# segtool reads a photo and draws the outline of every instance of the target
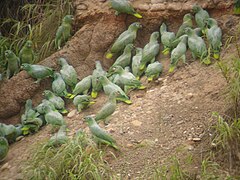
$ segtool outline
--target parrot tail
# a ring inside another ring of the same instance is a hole
[[[119,150],[120,150],[118,146],[117,148],[117,145],[113,143],[111,145],[114,149]]]
[[[203,59],[202,62],[206,65],[212,64],[211,63],[211,61],[209,57],[207,57]]]
[[[113,54],[109,52],[110,53],[107,53],[106,57],[107,59],[111,59],[113,56]]]
[[[59,111],[61,112],[59,113],[66,114],[68,113],[68,110],[64,109]]]
[[[170,53],[170,49],[169,48],[165,48],[162,52],[164,55],[168,55]]]
[[[94,91],[91,92],[91,97],[95,99],[96,97],[97,99],[98,93],[99,92]]]
[[[142,15],[138,14],[140,13],[137,13],[133,14],[134,16],[140,19],[142,18]]]
[[[73,99],[76,95],[72,94],[70,94],[69,99]]]
[[[140,69],[141,71],[145,69],[145,65],[140,65]]]
[[[153,81],[153,76],[151,76],[147,78],[149,82]]]
[[[135,78],[138,80],[140,80],[140,77],[138,76]]]
[[[169,71],[167,72],[171,73],[175,70],[175,66],[174,65],[170,65]]]
[[[142,85],[137,88],[140,90],[142,90],[147,89],[145,88],[147,87]]]
[[[120,101],[125,102],[125,103],[130,105],[131,103],[132,105],[132,101],[126,98],[122,97],[117,97],[116,99]]]

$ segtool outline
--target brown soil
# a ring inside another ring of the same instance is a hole
[[[141,81],[148,86],[146,90],[130,92],[130,97],[133,102],[132,106],[119,103],[117,110],[111,118],[110,124],[104,128],[116,139],[118,144],[121,149],[121,153],[117,153],[117,159],[110,159],[110,166],[124,179],[135,179],[139,178],[146,179],[146,173],[151,172],[156,165],[160,166],[166,163],[168,159],[177,153],[180,147],[184,149],[185,154],[192,154],[201,155],[200,149],[204,143],[202,139],[207,133],[209,127],[211,115],[213,111],[223,113],[229,108],[226,104],[224,93],[226,83],[215,64],[207,67],[199,63],[199,61],[193,62],[188,65],[182,65],[172,74],[167,74],[167,69],[169,62],[169,58],[161,55],[157,58],[166,67],[162,76],[155,82],[148,84],[144,77]],[[136,20],[132,17],[122,15],[118,17],[114,16],[112,11],[108,10],[107,4],[91,0],[93,1],[75,1],[76,13],[75,34],[62,50],[54,54],[41,63],[54,68],[58,68],[56,64],[56,58],[62,56],[67,57],[70,63],[77,69],[80,79],[85,76],[91,73],[94,66],[94,61],[101,58],[105,68],[108,68],[112,62],[103,58],[106,51],[114,40],[131,22]],[[40,85],[34,84],[32,79],[28,77],[25,72],[22,72],[7,82],[0,87],[0,92],[3,96],[0,102],[0,121],[10,123],[19,122],[19,112],[23,107],[25,100],[32,97],[36,105],[42,98],[41,93],[43,89],[49,88],[50,80],[43,81]],[[51,136],[49,127],[45,127],[37,133],[11,145],[7,159],[0,166],[0,179],[23,179],[21,172],[21,166],[31,155],[31,150],[35,144]],[[150,5],[150,0],[148,1],[135,1],[134,5],[143,11],[144,19],[139,21],[143,24],[143,29],[139,32],[136,45],[142,47],[148,40],[151,32],[158,30],[160,24],[164,19],[170,26],[170,30],[176,30],[182,20],[182,16],[188,11],[187,7],[181,11],[173,8],[169,5],[169,10],[161,11],[152,11],[152,8],[144,11],[143,5]],[[96,103],[85,111],[70,118],[66,117],[68,123],[68,127],[71,129],[70,136],[80,128],[88,131],[88,129],[82,120],[84,116],[95,113],[99,110],[106,100],[105,94],[101,94]],[[230,6],[222,5],[224,1],[220,1],[220,5],[211,11],[211,15],[219,20],[219,21],[225,33],[237,23],[240,19],[230,15],[227,8]],[[68,108],[71,113],[75,110],[71,103]],[[224,53],[224,57],[228,57],[233,51]],[[215,9],[223,8],[225,13]],[[200,138],[200,141],[194,141],[194,138]],[[200,167],[196,166],[198,172]]]

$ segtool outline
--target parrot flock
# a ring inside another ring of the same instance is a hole
[[[31,99],[26,100],[25,111],[21,117],[21,124],[15,125],[7,125],[0,123],[0,162],[4,160],[9,149],[9,144],[14,142],[19,136],[31,134],[36,132],[44,125],[49,124],[58,130],[48,141],[48,146],[58,146],[66,143],[69,139],[67,136],[67,124],[64,118],[64,114],[68,113],[66,106],[65,100],[71,100],[79,113],[94,104],[99,92],[103,91],[108,97],[107,101],[95,115],[89,115],[84,117],[84,122],[86,122],[95,140],[99,143],[105,144],[119,150],[116,141],[103,129],[97,123],[102,120],[105,124],[109,124],[110,116],[116,111],[118,101],[128,104],[133,104],[128,94],[132,90],[137,89],[141,90],[146,88],[140,80],[143,75],[147,76],[148,83],[159,77],[163,70],[163,66],[160,62],[156,60],[161,48],[160,45],[163,45],[162,55],[170,55],[170,62],[169,73],[173,72],[177,66],[179,60],[182,59],[186,64],[186,53],[189,48],[194,59],[200,59],[201,62],[208,65],[212,62],[210,60],[212,52],[214,59],[219,59],[221,46],[222,32],[218,26],[217,21],[210,17],[207,11],[196,4],[193,7],[197,28],[193,29],[193,16],[189,13],[183,17],[183,22],[176,34],[169,31],[166,24],[162,23],[159,30],[152,33],[148,43],[142,48],[134,46],[138,30],[143,26],[138,22],[132,23],[115,41],[106,54],[107,59],[115,58],[116,59],[108,71],[104,70],[100,61],[96,61],[95,68],[90,76],[85,77],[79,81],[77,72],[65,57],[60,57],[57,61],[60,68],[59,72],[51,68],[34,64],[34,53],[32,49],[32,43],[29,39],[21,50],[18,57],[9,49],[5,53],[8,63],[7,77],[10,78],[22,69],[26,71],[28,75],[35,79],[37,83],[46,78],[52,78],[51,90],[46,90],[42,93],[44,98],[41,103],[34,107]],[[68,15],[63,18],[61,26],[57,30],[55,42],[56,48],[60,49],[63,43],[67,41],[70,36],[73,16]],[[142,19],[142,15],[138,14],[127,0],[110,0],[110,6],[116,10],[116,15],[123,13],[129,14]],[[210,51],[205,42],[206,38]]]

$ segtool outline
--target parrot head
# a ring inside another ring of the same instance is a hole
[[[193,13],[196,13],[200,11],[201,9],[201,8],[198,4],[194,4],[192,8]]]
[[[66,64],[68,64],[66,60],[67,59],[60,57],[62,58],[60,58],[57,60],[58,64],[62,66]]]
[[[163,22],[160,28],[160,30],[161,34],[166,31],[167,31],[167,27],[165,23]]]
[[[150,41],[156,41],[159,37],[159,35],[160,37],[159,32],[153,32],[150,37]]]
[[[31,66],[30,64],[24,63],[21,65],[21,69],[26,70],[30,70]]]
[[[84,119],[84,121],[88,123],[90,125],[94,123],[94,117],[90,115],[89,116],[85,116]]]
[[[31,48],[33,44],[31,40],[28,40],[25,45],[27,48]]]
[[[205,23],[207,27],[217,26],[217,21],[216,20],[212,18],[208,18],[206,21],[205,19]]]
[[[53,74],[53,78],[56,79],[61,76],[60,73],[57,72]]]
[[[43,93],[44,96],[47,97],[51,97],[53,94],[51,91],[47,90],[46,89]]]
[[[10,50],[6,50],[5,53],[5,57],[10,58],[14,56],[14,53]]]
[[[125,47],[124,52],[130,52],[134,49],[134,45],[133,44],[129,44]]]
[[[73,19],[74,21],[73,15],[66,15],[63,19],[63,21],[68,23],[72,23]]]
[[[115,73],[122,73],[120,72],[124,71],[122,67],[120,66],[116,66],[114,67],[113,67],[112,71]]]
[[[188,13],[184,15],[183,20],[184,22],[192,19],[193,18],[191,14],[189,13]]]
[[[132,23],[129,27],[129,29],[133,30],[137,30],[143,27],[142,26],[139,22],[136,22]]]
[[[142,52],[142,48],[136,48],[136,54],[140,54]]]
[[[185,28],[185,30],[184,30],[187,35],[189,35],[193,33],[193,30],[190,28]]]

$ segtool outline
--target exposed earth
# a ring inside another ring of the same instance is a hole
[[[215,63],[209,66],[204,66],[198,61],[192,61],[188,54],[188,65],[181,64],[172,75],[168,73],[169,57],[160,54],[157,59],[164,64],[165,69],[160,78],[154,82],[148,84],[144,76],[141,80],[148,88],[144,90],[132,91],[130,95],[133,105],[127,105],[119,102],[117,110],[111,118],[109,125],[100,124],[116,139],[122,153],[115,152],[117,157],[110,159],[110,167],[124,179],[147,179],[146,173],[151,173],[156,165],[160,166],[167,163],[170,157],[177,155],[193,155],[200,158],[209,135],[209,128],[212,123],[212,112],[225,113],[229,108],[225,95],[226,83]],[[104,59],[104,54],[117,36],[131,23],[137,20],[132,17],[123,15],[115,17],[114,12],[108,8],[107,2],[87,1],[76,0],[75,5],[76,9],[75,34],[64,48],[40,63],[54,68],[58,68],[55,62],[58,57],[63,56],[68,58],[70,63],[76,68],[80,79],[91,73],[94,67],[94,60],[101,59],[106,71],[113,61]],[[36,106],[41,100],[43,89],[50,89],[50,80],[43,81],[39,86],[25,72],[21,72],[15,77],[1,85],[0,90],[2,97],[0,101],[0,122],[8,123],[17,123],[19,119],[19,112],[23,110],[26,99],[31,98]],[[137,0],[132,2],[145,17],[140,21],[143,25],[143,29],[139,31],[138,37],[135,45],[142,47],[146,44],[151,33],[158,30],[163,19],[169,25],[171,31],[176,31],[182,21],[182,16],[191,9],[192,1],[165,2],[159,0],[145,1]],[[0,179],[23,179],[21,172],[21,166],[31,155],[31,151],[35,144],[51,136],[49,127],[43,127],[38,133],[26,137],[10,146],[10,151],[6,160],[0,166]],[[231,4],[224,1],[209,1],[207,5],[204,0],[198,2],[208,9],[211,15],[217,19],[225,34],[224,41],[239,21],[238,17],[231,15]],[[71,136],[80,128],[89,131],[82,119],[86,115],[96,113],[106,101],[106,96],[102,93],[97,99],[96,103],[79,115],[69,101],[68,108],[70,112],[65,118],[71,131],[67,134]],[[222,52],[222,59],[227,58],[236,52],[231,48]],[[196,163],[195,171],[200,171],[200,165]],[[183,7],[179,9],[180,3],[185,3]]]

